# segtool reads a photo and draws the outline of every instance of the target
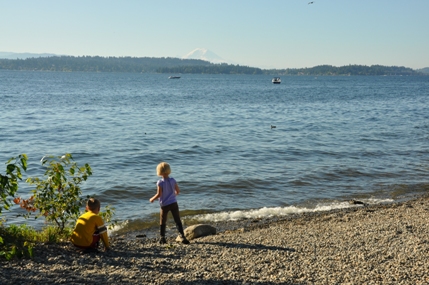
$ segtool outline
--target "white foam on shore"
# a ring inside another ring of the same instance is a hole
[[[286,216],[292,214],[310,212],[322,212],[337,209],[341,209],[357,207],[363,207],[363,205],[359,205],[352,204],[347,201],[343,201],[339,202],[323,203],[318,204],[311,208],[309,207],[290,206],[284,207],[265,207],[258,209],[233,211],[204,214],[192,216],[188,216],[185,218],[190,218],[204,222],[217,222],[234,221],[246,219],[266,218]],[[113,225],[108,225],[108,234],[111,235],[128,226],[129,222],[130,221],[126,220]],[[391,199],[372,199],[361,199],[359,200],[369,205],[395,202]]]
[[[126,227],[128,223],[128,220],[124,220],[126,221],[115,223],[117,224],[112,225],[108,225],[108,234],[110,235]]]
[[[327,204],[317,204],[314,208],[300,207],[295,206],[281,207],[270,207],[272,208],[265,207],[258,209],[248,210],[244,210],[225,212],[214,213],[208,214],[198,215],[194,217],[198,220],[203,221],[219,222],[226,221],[234,221],[243,219],[262,218],[279,217],[297,213],[330,211],[329,210],[350,208],[355,207],[362,207],[363,205],[350,204],[347,200],[342,202],[334,202]],[[367,204],[376,204],[392,202],[394,201],[392,199],[366,199],[361,201]]]

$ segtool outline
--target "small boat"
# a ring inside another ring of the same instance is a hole
[[[280,84],[281,82],[281,81],[280,77],[275,77],[272,79],[272,83],[275,84]]]
[[[178,76],[169,76],[169,79],[179,79],[182,77]]]

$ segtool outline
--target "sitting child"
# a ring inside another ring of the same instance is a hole
[[[97,251],[99,243],[100,236],[102,240],[104,245],[105,251],[109,251],[109,241],[107,232],[107,228],[104,224],[103,220],[98,214],[100,210],[100,201],[97,199],[91,198],[87,201],[86,210],[87,212],[80,216],[77,221],[75,228],[72,234],[71,239],[72,243],[77,247],[84,250],[86,252]]]

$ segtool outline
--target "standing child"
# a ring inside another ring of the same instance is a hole
[[[75,228],[72,234],[71,239],[72,243],[77,247],[84,250],[86,252],[97,251],[99,242],[101,236],[104,246],[106,252],[110,249],[109,245],[109,241],[107,232],[107,228],[104,224],[103,220],[98,214],[100,210],[100,201],[94,198],[90,198],[87,202],[86,209],[87,212],[80,216],[77,221]]]
[[[189,244],[189,242],[186,238],[184,234],[183,227],[182,223],[180,219],[179,208],[176,197],[180,192],[179,187],[175,179],[169,176],[171,169],[169,164],[165,162],[161,162],[157,167],[157,175],[163,178],[157,181],[157,194],[150,199],[151,204],[155,200],[159,198],[160,208],[161,206],[160,215],[160,233],[161,237],[159,243],[164,245],[166,242],[165,235],[167,216],[170,211],[171,211],[178,230],[182,238],[182,244]]]

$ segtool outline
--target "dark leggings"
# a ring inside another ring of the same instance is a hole
[[[179,211],[179,207],[177,202],[161,207],[160,214],[160,225],[166,225],[167,217],[168,213],[171,211],[172,214],[175,222],[177,225],[181,223]]]

